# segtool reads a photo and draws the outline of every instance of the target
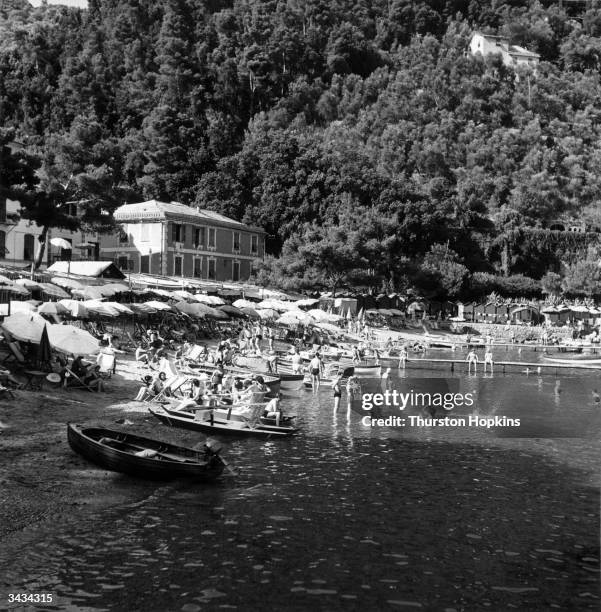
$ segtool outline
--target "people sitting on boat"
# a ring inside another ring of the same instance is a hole
[[[280,427],[280,422],[283,416],[282,411],[280,407],[280,397],[278,394],[278,397],[271,399],[266,405],[263,413],[263,417],[268,418],[275,418],[276,421],[275,425]]]
[[[217,391],[221,389],[221,387],[224,375],[223,364],[218,364],[216,369],[213,373],[210,380],[211,385],[213,390]]]

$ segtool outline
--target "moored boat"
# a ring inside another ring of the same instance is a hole
[[[167,480],[179,478],[188,478],[204,481],[215,480],[223,471],[225,465],[215,449],[209,443],[200,451],[175,445],[162,441],[143,437],[119,431],[98,427],[84,427],[69,423],[67,430],[69,444],[73,450],[95,464],[107,469],[125,473],[137,477],[158,480]]]
[[[597,366],[601,367],[601,357],[594,357],[591,355],[586,355],[574,353],[564,355],[561,357],[552,357],[545,355],[543,360],[550,362],[565,365],[584,365]]]
[[[214,410],[180,411],[173,409],[166,406],[159,408],[149,408],[150,413],[164,423],[173,426],[216,435],[224,435],[246,437],[289,437],[298,430],[290,425],[282,425],[278,426],[261,423],[258,419],[254,423],[250,419],[240,420],[232,420],[218,416]]]

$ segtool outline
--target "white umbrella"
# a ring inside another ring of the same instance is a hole
[[[30,295],[30,290],[23,286],[13,283],[10,285],[2,285],[3,290],[16,294],[21,295]]]
[[[69,313],[69,311],[66,306],[65,306],[59,302],[45,302],[39,306],[37,312],[40,314],[48,314],[59,315]]]
[[[59,237],[55,237],[50,240],[50,244],[59,248],[67,250],[72,250],[72,244],[65,239]]]
[[[70,298],[69,294],[59,287],[53,284],[49,283],[40,283],[40,288],[46,295],[54,297],[63,298]]]
[[[129,288],[127,285],[120,283],[110,283],[105,285],[99,286],[97,288],[103,296],[110,297],[116,294],[120,293],[129,292]]]
[[[71,289],[84,289],[85,285],[73,279],[60,277],[53,277],[51,280],[52,283],[61,287]]]
[[[14,281],[7,277],[3,275],[0,275],[0,285],[10,285],[14,284]]]
[[[86,331],[70,325],[53,325],[48,327],[48,335],[51,346],[55,349],[64,353],[75,355],[84,355],[94,353],[99,350],[99,343],[96,338]]]
[[[13,313],[22,312],[20,313],[34,312],[37,306],[28,301],[14,301],[10,300],[10,312]]]
[[[115,317],[119,315],[119,310],[111,306],[107,303],[97,300],[88,300],[84,302],[84,304],[88,311],[101,315],[112,317]]]
[[[290,311],[283,314],[280,318],[275,321],[279,324],[289,325],[302,324],[307,325],[315,323],[313,317],[299,310],[300,311]]]
[[[295,305],[298,307],[308,306],[312,306],[319,302],[319,299],[305,298],[307,299],[302,299],[295,302]]]
[[[249,300],[243,299],[239,299],[235,301],[234,301],[232,305],[238,308],[249,308],[256,309],[257,307],[257,303]]]
[[[93,286],[88,286],[83,289],[75,289],[72,291],[73,295],[87,300],[99,300],[104,297],[101,292],[99,287]],[[68,297],[67,295],[63,297]]]
[[[184,300],[188,300],[197,301],[194,295],[191,293],[185,290],[176,290],[171,292],[172,297],[181,298],[179,299],[183,298]]]
[[[47,323],[45,319],[36,313],[30,313],[18,312],[5,318],[0,326],[16,339],[21,341],[39,343],[44,327]]]
[[[33,288],[38,288],[40,287],[40,283],[26,278],[20,278],[14,281],[14,282],[19,285],[26,287]]]
[[[261,319],[265,320],[276,319],[279,317],[279,313],[276,311],[272,309],[257,309],[256,311]]]
[[[200,302],[211,305],[224,305],[227,303],[223,299],[217,296],[211,296],[197,293],[195,295],[195,299]]]
[[[152,300],[147,302],[144,304],[154,309],[163,311],[164,310],[172,310],[171,306],[165,302],[161,302],[157,300]],[[187,302],[183,302],[181,303],[185,303]]]
[[[132,315],[134,314],[132,310],[127,306],[123,304],[116,302],[105,302],[104,304],[116,310],[121,314],[127,314]]]
[[[82,302],[76,300],[70,299],[63,299],[58,301],[68,309],[71,315],[75,318],[87,318],[88,314],[88,310],[87,309]]]

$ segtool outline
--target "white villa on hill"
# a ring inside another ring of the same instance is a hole
[[[500,54],[505,65],[513,67],[522,66],[528,66],[535,68],[540,60],[540,55],[517,45],[511,45],[507,38],[475,32],[472,37],[470,44],[470,51],[472,55],[481,54],[483,57],[494,54]]]

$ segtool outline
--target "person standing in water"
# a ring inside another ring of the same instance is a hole
[[[406,345],[404,345],[400,348],[399,355],[399,361],[398,368],[405,368],[406,363],[408,355]]]
[[[338,410],[340,404],[342,392],[341,383],[342,376],[338,375],[333,381],[332,386],[333,390],[334,404],[334,410]]]
[[[323,369],[323,364],[318,354],[315,354],[312,358],[309,365],[311,377],[312,384],[312,388],[314,392],[318,390],[320,386],[320,375]]]

